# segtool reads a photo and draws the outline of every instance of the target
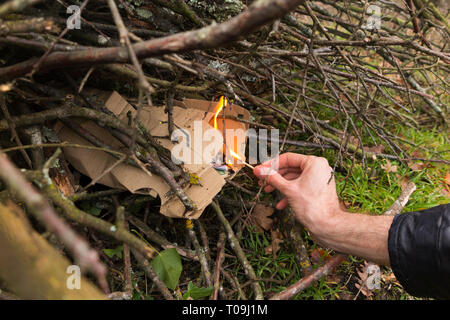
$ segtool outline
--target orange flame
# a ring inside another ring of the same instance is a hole
[[[243,160],[238,154],[233,151],[234,150],[229,149],[230,154],[235,158],[240,159],[238,160]]]
[[[214,127],[217,131],[218,127],[217,122],[217,117],[225,105],[226,107],[228,103],[227,97],[221,96],[219,101],[217,105],[216,106],[217,110],[214,116]]]
[[[228,105],[228,101],[226,97],[222,96],[221,96],[218,103],[217,102],[216,109],[217,109],[214,115],[214,127],[217,131],[218,129],[217,118],[220,113],[223,109],[223,107]],[[242,161],[245,163],[241,156],[240,156],[235,152],[229,148],[224,145],[224,149],[226,148],[233,157]],[[230,161],[226,161],[228,165],[231,165],[233,163]]]

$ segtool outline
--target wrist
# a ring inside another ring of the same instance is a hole
[[[323,215],[323,221],[316,223],[310,228],[308,228],[314,237],[322,244],[332,249],[337,249],[333,247],[335,243],[340,242],[345,238],[344,231],[344,226],[348,224],[349,218],[350,213],[343,210],[338,207],[331,211],[327,212]]]
[[[393,219],[393,216],[375,216],[366,214],[352,213],[339,210],[322,233],[319,237],[319,242],[326,247],[344,253],[361,257],[374,262],[385,265],[389,265],[388,240],[389,229]]]

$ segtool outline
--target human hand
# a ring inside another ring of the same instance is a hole
[[[388,233],[393,220],[393,216],[377,216],[349,213],[340,209],[334,178],[332,174],[332,169],[325,158],[291,153],[287,153],[254,168],[254,173],[260,180],[260,185],[265,179],[264,191],[271,192],[278,189],[285,197],[277,204],[277,209],[282,210],[289,205],[293,210],[297,218],[309,231],[313,239],[323,246],[342,252],[362,257],[380,264],[389,265],[388,240]],[[270,170],[272,166],[277,169]]]
[[[298,220],[314,235],[319,237],[325,233],[337,223],[337,219],[341,219],[344,212],[340,208],[332,169],[325,158],[292,153],[283,153],[278,158],[278,163],[273,164],[274,159],[255,167],[254,173],[260,180],[260,185],[265,181],[264,191],[271,192],[276,189],[284,195],[283,199],[277,204],[276,208],[280,210],[285,208],[289,205],[293,210]],[[272,165],[274,169],[270,170]]]

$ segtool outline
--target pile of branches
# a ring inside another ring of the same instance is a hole
[[[101,233],[124,244],[124,297],[132,291],[130,276],[130,252],[159,290],[162,298],[173,299],[174,295],[154,271],[148,262],[159,248],[175,248],[184,259],[200,262],[203,284],[215,287],[212,297],[232,297],[219,285],[223,276],[228,280],[233,292],[259,299],[266,297],[232,227],[241,216],[231,217],[223,214],[221,205],[242,206],[241,202],[221,196],[211,206],[222,225],[214,261],[210,253],[207,231],[198,224],[202,245],[191,225],[185,228],[194,249],[178,246],[153,230],[141,219],[124,213],[132,200],[120,196],[122,190],[87,191],[101,176],[64,197],[55,185],[55,177],[73,178],[73,170],[66,165],[60,148],[67,147],[48,129],[53,121],[60,120],[92,144],[91,148],[110,153],[118,159],[108,172],[123,161],[162,177],[189,211],[194,205],[182,189],[191,182],[188,174],[171,161],[170,154],[159,145],[138,119],[143,105],[166,105],[169,136],[173,130],[173,100],[187,97],[214,100],[221,94],[252,111],[252,119],[245,122],[255,128],[282,128],[283,146],[289,145],[308,153],[327,149],[335,151],[335,168],[345,168],[345,159],[357,159],[366,166],[368,161],[384,158],[405,162],[417,160],[449,163],[438,154],[433,159],[422,159],[409,154],[407,147],[413,143],[389,130],[389,122],[393,119],[415,129],[432,122],[446,129],[447,119],[450,26],[445,15],[432,2],[424,0],[386,1],[327,1],[280,0],[245,2],[238,0],[211,1],[181,0],[57,1],[50,3],[37,0],[10,0],[0,5],[0,149],[1,201],[11,200],[25,205],[29,218],[11,204],[0,207],[0,237],[13,227],[24,232],[24,236],[16,241],[1,241],[0,263],[20,261],[14,246],[29,245],[28,230],[41,238],[28,223],[46,228],[55,243],[64,248],[83,269],[90,271],[103,291],[110,292],[106,268],[92,246],[102,247],[98,238],[81,227]],[[137,111],[127,125],[116,119],[106,107],[90,96],[90,88],[118,91],[127,95]],[[94,120],[130,149],[127,153],[121,153],[81,128],[72,118]],[[250,281],[251,291],[242,290],[236,278],[221,267],[226,238]],[[103,218],[92,216],[76,206],[77,201],[113,196],[113,214]],[[21,270],[0,267],[0,277],[22,297],[42,297],[43,293],[21,287]],[[54,269],[50,263],[47,268],[36,269],[31,277],[40,284],[50,281],[45,272]],[[70,296],[64,281],[60,288],[48,287],[44,297]],[[84,298],[96,298],[102,294],[93,286],[84,293]],[[134,224],[145,236],[145,240],[129,231],[128,223]],[[65,220],[74,222],[93,241],[88,241]],[[255,194],[237,183],[230,182],[237,190]],[[301,244],[297,244],[300,259],[307,259]],[[257,203],[257,198],[248,203],[250,216]],[[316,270],[323,272],[335,268],[332,264]],[[50,256],[57,255],[52,247],[44,247]],[[60,266],[68,264],[67,260],[57,260]],[[30,249],[29,258],[39,252]],[[317,273],[304,278],[317,279]],[[342,257],[331,262],[340,263]]]

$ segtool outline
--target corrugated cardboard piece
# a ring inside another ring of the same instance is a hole
[[[128,190],[133,193],[148,194],[154,197],[158,194],[161,199],[161,205],[160,212],[168,217],[198,218],[206,207],[225,184],[224,176],[220,174],[207,162],[199,164],[183,164],[182,167],[188,172],[199,178],[199,184],[188,185],[184,190],[187,196],[191,198],[197,208],[193,211],[187,213],[183,204],[176,196],[171,194],[169,187],[162,178],[156,175],[150,175],[133,166],[123,163],[117,166],[109,173],[100,179],[99,183],[110,187]],[[174,125],[194,137],[194,120],[201,120],[201,127],[203,131],[213,128],[211,125],[217,103],[203,100],[187,99],[183,101],[176,101],[173,110]],[[108,168],[118,160],[114,157],[102,151],[76,148],[64,148],[64,153],[67,159],[76,169],[93,179],[99,176]],[[143,107],[140,116],[140,120],[153,136],[158,137],[168,136],[168,124],[164,106],[160,107]],[[123,145],[105,130],[93,122],[78,120],[79,125],[102,141],[124,153],[128,147]],[[117,92],[113,92],[105,102],[105,106],[123,121],[128,121],[127,112],[136,113],[135,109],[121,96]],[[226,129],[242,129],[242,134],[237,135],[234,139],[237,146],[237,153],[243,156],[240,148],[242,144],[245,146],[248,125],[242,122],[226,118],[225,121],[219,117],[218,130],[222,132],[223,123]],[[61,123],[55,125],[55,130],[62,141],[84,145],[91,145],[89,142]],[[249,121],[250,115],[246,109],[236,105],[231,105],[226,108],[226,116],[232,116]],[[162,138],[157,141],[165,148],[170,150],[178,143],[166,138]],[[236,172],[243,166],[238,164],[233,166]],[[209,142],[202,141],[204,148]],[[192,142],[189,147],[195,148]]]

